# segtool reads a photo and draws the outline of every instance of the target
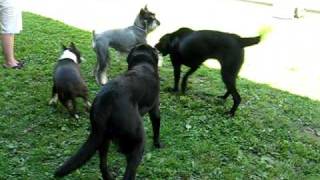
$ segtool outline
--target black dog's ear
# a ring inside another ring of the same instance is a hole
[[[170,42],[169,45],[170,49],[174,49],[176,46],[177,48],[177,46],[179,42],[179,38],[177,37],[173,37],[175,38],[170,38]]]
[[[61,44],[62,50],[66,50],[67,48],[62,42]]]
[[[145,11],[148,11],[147,4],[146,4],[144,8]]]
[[[166,49],[169,51],[173,49],[177,46],[179,42],[179,38],[177,37],[173,34],[167,34],[165,35],[163,40],[165,45],[166,45]]]
[[[163,56],[166,56],[171,50],[172,49],[171,34],[166,34],[160,38],[159,42],[155,45],[156,49],[158,49]]]
[[[74,43],[72,41],[69,46],[70,47],[73,49],[76,49],[76,47]]]
[[[151,47],[154,54],[158,55],[159,53],[158,49],[157,49],[153,47]]]
[[[149,45],[145,44],[140,44],[131,49],[130,53],[129,53],[127,58],[128,68],[129,69],[133,66],[138,63],[149,61],[149,63],[154,64],[152,65],[157,66],[158,64],[158,53],[157,49],[154,48]],[[151,55],[153,57],[149,58],[135,58],[135,57],[140,55],[147,56]]]
[[[131,49],[127,57],[127,60],[128,68],[132,67],[131,66],[133,62],[134,64],[133,59],[133,53],[137,51],[138,51],[138,50],[143,48],[144,44],[139,44],[137,45],[133,48]]]
[[[158,51],[157,49],[152,47],[152,46],[145,44],[141,44],[137,46],[136,45],[135,51],[140,50],[149,51],[154,57],[154,59],[158,59]]]

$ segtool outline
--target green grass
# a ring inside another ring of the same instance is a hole
[[[224,117],[223,113],[231,107],[233,100],[229,99],[224,103],[215,97],[222,94],[225,90],[218,71],[203,67],[190,78],[189,89],[186,95],[178,96],[167,93],[163,90],[173,84],[172,69],[169,60],[165,58],[164,66],[160,68],[161,84],[161,138],[165,146],[162,150],[152,148],[152,129],[149,121],[146,116],[145,127],[147,134],[147,143],[144,159],[138,169],[137,178],[142,179],[316,179],[320,178],[320,102],[312,100],[275,89],[263,84],[254,83],[242,78],[238,78],[238,87],[243,100],[234,118]],[[82,72],[88,83],[91,101],[99,90],[91,74],[95,61],[95,56],[91,48],[91,33],[74,28],[53,20],[28,13],[24,13],[24,31],[16,38],[17,50],[17,56],[25,58],[27,62],[26,67],[22,70],[12,70],[0,69],[0,76],[1,81],[0,92],[0,179],[53,179],[53,170],[80,147],[88,135],[89,120],[79,100],[80,121],[71,119],[65,109],[60,105],[56,108],[47,105],[51,95],[52,77],[52,71],[60,52],[60,43],[68,43],[73,40],[80,49],[87,60],[81,66]],[[86,165],[64,179],[99,179],[100,175],[97,156],[93,157]],[[120,179],[124,172],[125,162],[123,157],[112,148],[108,159],[113,175]],[[112,52],[112,63],[109,75],[113,77],[125,71],[126,67],[125,57]]]

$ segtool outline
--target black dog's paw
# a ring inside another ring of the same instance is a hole
[[[165,79],[167,78],[159,77],[159,81],[163,81],[163,82],[167,80]]]
[[[85,129],[90,132],[92,131],[92,127],[90,126],[89,126]]]
[[[49,106],[53,108],[57,108],[58,106],[58,104],[56,103],[50,103],[52,104],[48,103]]]
[[[224,113],[226,116],[231,118],[234,117],[235,113],[236,112],[228,111]]]
[[[217,96],[218,99],[224,99],[224,96]]]
[[[75,120],[79,120],[80,118],[81,117],[77,114],[74,114],[73,117]]]
[[[191,91],[192,89],[192,87],[190,86],[186,87],[181,87],[181,90],[182,94],[186,94],[187,91]]]
[[[164,89],[166,90],[164,91],[166,91],[170,93],[178,93],[179,91],[179,90],[175,88],[168,87]]]
[[[92,107],[85,107],[85,111],[88,113],[90,113],[90,108]]]
[[[159,149],[164,147],[163,143],[159,142],[155,143],[154,144],[155,148],[158,148]]]
[[[114,180],[113,176],[110,174],[108,170],[104,170],[102,173],[102,176],[104,180]]]
[[[53,107],[57,107],[58,101],[57,103],[57,99],[56,101],[53,97],[48,103],[48,105]]]
[[[181,94],[184,95],[186,94],[186,89],[182,89],[184,90],[181,90]]]
[[[217,96],[218,99],[222,100],[226,100],[228,98],[223,95],[220,96]]]

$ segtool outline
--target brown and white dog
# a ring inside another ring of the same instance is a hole
[[[72,41],[68,47],[62,45],[63,51],[55,67],[54,71],[52,93],[52,98],[48,104],[57,104],[58,99],[65,106],[72,117],[77,119],[80,117],[76,113],[76,98],[81,97],[85,102],[86,108],[88,112],[91,105],[88,99],[88,91],[87,86],[82,76],[81,76],[79,64],[81,63],[81,54],[79,50],[78,50]]]

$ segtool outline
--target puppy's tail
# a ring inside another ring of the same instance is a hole
[[[96,36],[95,30],[92,30],[92,36],[94,40]]]
[[[95,45],[96,38],[96,34],[94,29],[92,32],[92,48],[95,48],[96,44]]]
[[[91,133],[88,138],[84,145],[80,148],[76,154],[70,158],[61,166],[55,171],[54,176],[57,177],[62,177],[77,169],[86,163],[95,153],[97,149],[102,143],[103,140],[102,135],[96,134]]]
[[[269,26],[263,26],[259,31],[259,35],[255,37],[241,38],[240,39],[240,43],[242,47],[245,47],[257,44],[261,41],[265,39],[266,39],[266,37],[271,31],[271,27]]]

